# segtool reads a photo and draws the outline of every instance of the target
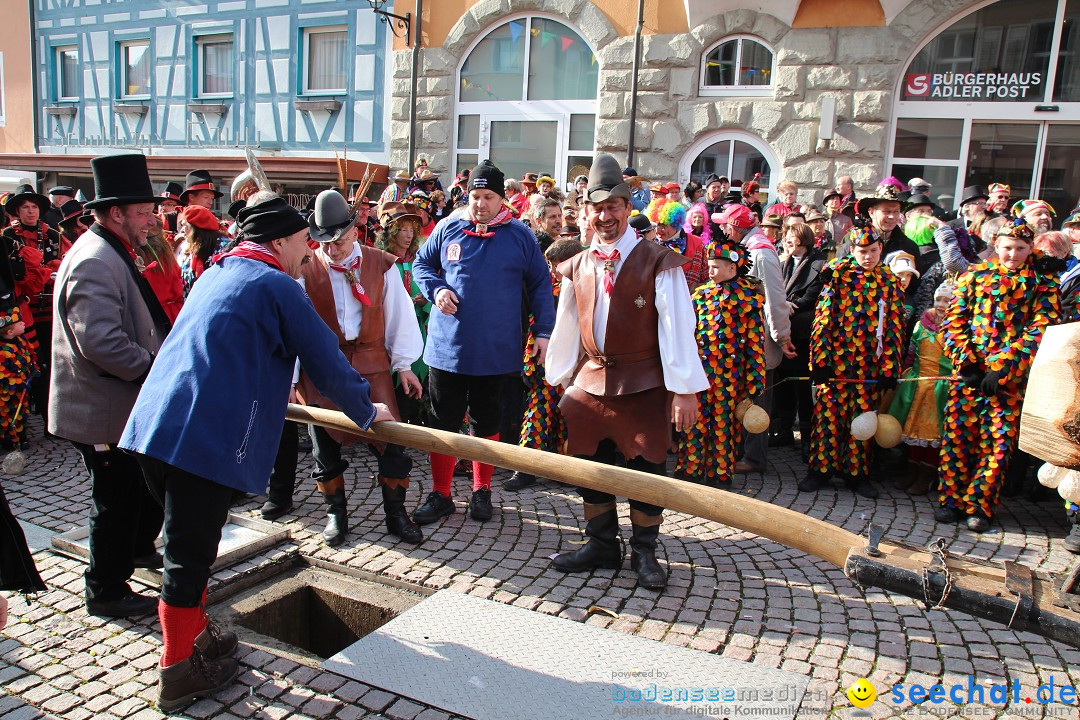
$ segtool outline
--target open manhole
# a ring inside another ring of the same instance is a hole
[[[246,642],[308,662],[325,660],[391,620],[424,599],[430,590],[397,582],[390,584],[373,576],[346,567],[299,559],[222,603],[214,606],[214,616],[237,630]]]

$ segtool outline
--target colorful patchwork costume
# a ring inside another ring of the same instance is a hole
[[[894,385],[900,373],[903,348],[903,293],[897,279],[886,266],[879,264],[870,270],[864,270],[851,255],[828,262],[822,272],[824,286],[816,310],[811,338],[810,361],[816,387],[809,464],[811,474],[824,481],[833,475],[841,476],[850,483],[866,482],[870,468],[870,441],[860,441],[851,436],[851,424],[854,418],[879,407],[884,386]],[[867,241],[871,236],[869,230],[855,228],[849,237],[861,232],[860,238]],[[879,383],[841,382],[845,380],[875,380]],[[854,239],[855,244],[870,244]]]
[[[1030,367],[1045,327],[1058,319],[1059,307],[1056,278],[1040,273],[1035,266],[1035,254],[1020,268],[1011,272],[995,259],[977,265],[959,279],[956,298],[942,322],[946,351],[963,378],[977,372],[981,382],[953,384],[946,407],[940,463],[941,504],[969,517],[978,514],[990,519],[998,505],[1001,487],[1018,437],[1020,412]],[[990,394],[982,389],[992,384]]]
[[[530,330],[524,354],[523,379],[528,388],[519,442],[519,446],[559,453],[563,452],[566,441],[566,424],[558,406],[563,394],[563,387],[553,386],[545,381],[543,365],[538,364],[534,355],[535,337],[532,331],[533,318],[530,313]],[[553,273],[552,284],[556,305],[561,287],[561,277],[555,277]]]
[[[32,380],[38,374],[32,347],[23,334],[9,339],[0,338],[0,443],[4,448],[18,446],[24,427],[24,420],[29,402],[29,390]],[[14,306],[0,314],[0,329],[20,321],[20,307]]]
[[[739,457],[742,428],[734,413],[735,408],[742,400],[762,394],[765,383],[764,336],[763,306],[765,301],[762,282],[745,274],[748,269],[747,254],[735,245],[717,243],[720,253],[734,254],[739,273],[733,279],[720,283],[709,281],[692,293],[692,301],[697,318],[696,335],[699,352],[710,387],[699,395],[700,414],[697,424],[688,432],[679,434],[675,475],[712,485],[730,482],[731,468]]]

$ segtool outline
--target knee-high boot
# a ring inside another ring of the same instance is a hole
[[[329,547],[337,547],[343,543],[348,532],[348,515],[344,479],[344,475],[339,475],[327,480],[317,482],[318,490],[322,493],[328,506],[328,522],[322,534],[324,541]]]
[[[405,542],[416,544],[422,542],[423,536],[420,527],[409,517],[404,507],[408,484],[408,478],[391,478],[380,476],[379,481],[382,493],[386,518],[386,525],[388,532],[398,537]]]
[[[631,568],[638,573],[638,586],[658,590],[665,588],[667,581],[667,573],[657,560],[655,554],[660,527],[662,520],[662,515],[651,516],[631,508],[630,515],[632,526],[632,537],[630,543],[632,549],[631,560]]]
[[[560,571],[569,573],[586,571],[598,568],[618,568],[622,562],[622,554],[617,540],[619,527],[615,502],[597,504],[584,503],[584,513],[586,521],[585,533],[589,539],[587,543],[576,550],[558,555],[552,562],[553,566]]]

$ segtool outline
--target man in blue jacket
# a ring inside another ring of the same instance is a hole
[[[166,712],[227,686],[237,675],[236,636],[209,626],[203,606],[206,587],[234,490],[263,495],[275,459],[297,356],[317,388],[362,428],[391,417],[385,405],[372,405],[367,381],[354,370],[339,349],[337,337],[322,320],[295,280],[311,257],[308,223],[279,196],[239,210],[240,244],[200,277],[146,378],[119,444],[136,455],[151,490],[164,506],[164,568],[159,609],[163,639],[158,706]]]
[[[523,294],[535,319],[537,363],[542,364],[554,322],[554,304],[549,270],[534,236],[527,226],[513,218],[512,208],[505,204],[504,174],[487,159],[468,175],[468,205],[439,223],[418,254],[413,265],[414,278],[424,294],[440,311],[431,313],[424,359],[429,368],[428,385],[433,427],[448,431],[458,431],[467,412],[476,436],[494,440],[499,439],[500,397],[507,377],[522,373],[526,315],[522,302]],[[430,459],[433,488],[425,503],[412,515],[415,522],[424,526],[454,512],[455,506],[450,496],[455,457],[431,452]],[[481,522],[492,518],[490,488],[493,466],[475,462],[470,517]]]

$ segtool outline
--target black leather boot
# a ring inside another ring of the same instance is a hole
[[[385,478],[380,478],[380,482],[382,493],[386,518],[386,525],[388,532],[409,543],[416,544],[422,542],[423,536],[420,527],[409,517],[404,507],[407,489],[407,485],[390,486]],[[400,483],[408,481],[400,479],[392,479],[391,482]]]
[[[1075,554],[1080,554],[1080,513],[1072,511],[1067,511],[1069,522],[1071,523],[1070,532],[1066,537],[1063,544],[1066,550]]]
[[[588,571],[599,568],[615,569],[622,565],[622,554],[617,540],[619,528],[617,512],[614,502],[599,504],[585,504],[586,527],[585,532],[589,539],[587,543],[576,550],[558,555],[553,559],[552,564],[556,569],[567,573]]]
[[[648,589],[661,590],[667,585],[667,573],[657,560],[655,554],[662,516],[650,516],[632,509],[630,514],[632,525],[632,537],[630,543],[632,549],[631,560],[631,567],[638,575],[637,585]]]
[[[325,543],[331,547],[337,547],[343,543],[348,532],[348,514],[343,474],[326,481],[318,483],[318,488],[325,498],[328,508],[328,522],[322,534]]]

